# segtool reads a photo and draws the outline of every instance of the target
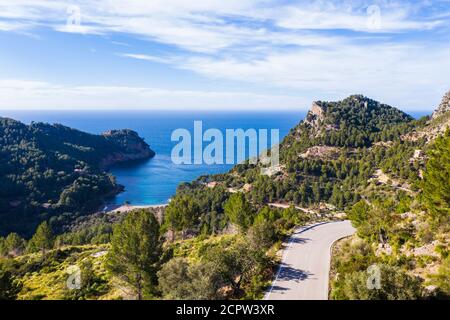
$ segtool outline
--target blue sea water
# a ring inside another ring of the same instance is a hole
[[[111,204],[122,204],[127,201],[134,205],[150,205],[166,203],[175,192],[178,185],[182,182],[189,182],[204,174],[221,173],[226,172],[233,166],[228,164],[218,165],[177,165],[172,162],[171,157],[172,148],[178,143],[171,141],[171,135],[174,129],[184,128],[193,133],[194,121],[202,121],[204,130],[211,128],[218,128],[225,135],[225,129],[279,129],[280,140],[288,134],[289,130],[304,118],[306,112],[201,112],[121,111],[0,111],[0,116],[9,117],[27,123],[34,121],[53,123],[58,123],[90,133],[98,134],[111,129],[132,129],[139,133],[156,153],[154,158],[143,162],[115,167],[111,171],[117,178],[119,183],[125,186],[125,191],[111,200]]]

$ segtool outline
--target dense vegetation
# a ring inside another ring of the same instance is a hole
[[[204,204],[205,212],[214,213],[214,219],[222,214],[217,204],[222,193],[218,191],[215,200],[211,199],[213,192],[204,185],[210,182],[220,182],[218,187],[240,189],[246,184],[251,185],[251,190],[245,194],[247,198],[257,204],[263,204],[277,202],[308,206],[322,202],[330,203],[341,209],[351,206],[361,199],[360,192],[369,184],[369,180],[374,174],[374,168],[380,168],[398,178],[413,184],[417,181],[417,169],[420,162],[408,163],[416,148],[421,148],[426,143],[423,138],[413,142],[401,140],[401,135],[425,125],[426,119],[414,120],[403,112],[361,96],[352,96],[340,102],[327,103],[318,101],[315,105],[322,111],[310,112],[305,121],[301,122],[282,142],[280,148],[280,159],[282,166],[279,172],[272,176],[261,175],[261,166],[246,163],[236,166],[230,174],[200,177],[195,183],[180,187],[179,193],[190,193],[193,197],[205,199],[209,202]],[[388,142],[393,147],[386,147]],[[208,208],[211,204],[216,208]],[[317,150],[315,154],[311,150]]]
[[[113,131],[100,135],[92,135],[59,125],[52,125],[41,123],[34,123],[27,125],[11,119],[0,118],[0,236],[13,231],[28,237],[41,221],[51,219],[54,226],[59,227],[80,215],[90,213],[98,208],[104,198],[115,194],[122,189],[115,181],[114,177],[104,172],[107,166],[134,156],[149,157],[154,154],[135,132],[129,130]]]
[[[31,240],[25,240],[17,232],[0,239],[0,298],[9,299],[128,299],[260,299],[270,283],[279,260],[277,253],[294,227],[317,221],[335,219],[345,214],[357,229],[356,235],[339,243],[334,249],[330,299],[396,299],[449,298],[450,258],[448,254],[450,169],[449,164],[450,131],[441,130],[448,124],[446,113],[437,119],[426,118],[415,120],[398,110],[361,96],[353,96],[339,102],[316,102],[305,120],[292,130],[280,145],[281,165],[273,176],[261,174],[261,165],[240,164],[226,174],[203,176],[193,182],[181,184],[162,216],[153,210],[139,210],[119,215],[77,216],[67,233],[54,232],[58,225],[55,219],[39,224]],[[66,270],[77,265],[83,280],[81,288],[70,291],[62,280],[67,278]],[[375,269],[382,275],[375,290],[369,286],[370,271]]]
[[[31,240],[27,241],[14,234],[0,240],[1,255],[0,272],[5,299],[39,299],[43,298],[72,299],[115,298],[126,297],[133,298],[198,299],[261,298],[273,275],[277,258],[275,254],[282,241],[292,227],[312,220],[311,216],[291,208],[282,210],[263,207],[246,226],[247,230],[234,234],[224,234],[210,237],[202,236],[183,240],[184,234],[179,232],[173,241],[166,241],[163,246],[164,239],[170,239],[155,218],[154,213],[148,210],[139,210],[129,213],[115,225],[111,234],[111,242],[103,245],[66,246],[55,240],[52,230],[46,222],[40,224]],[[78,266],[83,285],[78,289],[69,289],[61,279],[67,279],[67,272],[74,266]],[[245,199],[236,197],[237,201],[229,201],[226,211],[235,212],[242,206],[254,210]],[[183,213],[176,218],[184,221]],[[39,286],[45,284],[45,294]],[[122,288],[118,293],[116,287]]]
[[[418,196],[402,193],[381,193],[372,191],[369,197],[353,206],[348,215],[357,229],[357,238],[346,240],[336,252],[333,265],[336,276],[332,284],[332,299],[399,299],[446,298],[450,297],[450,293],[448,284],[450,280],[448,246],[448,235],[450,230],[449,215],[450,201],[449,197],[450,171],[448,157],[450,153],[450,129],[444,135],[437,138],[428,151],[428,159],[423,179],[420,183],[422,193]],[[370,275],[368,271],[371,266],[379,268],[381,285],[375,290],[369,290],[365,283]],[[431,273],[426,271],[437,267],[437,272]]]

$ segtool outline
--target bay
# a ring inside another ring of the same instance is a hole
[[[292,112],[201,112],[173,111],[167,112],[157,111],[54,111],[2,111],[1,116],[10,117],[28,124],[33,121],[39,122],[58,123],[93,134],[98,134],[111,129],[132,129],[139,133],[156,153],[155,157],[147,161],[118,166],[111,170],[112,174],[116,177],[119,183],[125,186],[125,191],[112,199],[110,204],[120,205],[126,202],[136,205],[153,205],[167,203],[171,196],[175,194],[177,186],[183,182],[189,182],[205,174],[223,173],[228,171],[234,166],[229,164],[211,165],[204,164],[196,165],[177,165],[172,162],[171,156],[172,148],[178,143],[171,141],[172,132],[177,129],[187,129],[193,135],[194,121],[202,121],[204,131],[211,128],[219,129],[225,135],[225,129],[268,129],[278,129],[280,134],[280,141],[297,124],[304,118],[306,112],[302,111]]]

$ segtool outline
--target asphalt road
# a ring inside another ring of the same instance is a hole
[[[355,231],[349,221],[341,221],[337,222],[322,223],[298,228],[292,236],[283,253],[283,258],[275,279],[271,287],[264,298],[267,300],[324,300],[328,299],[328,289],[331,251],[331,247],[334,242],[342,238],[352,235]]]

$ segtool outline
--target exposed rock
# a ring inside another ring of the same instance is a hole
[[[425,156],[423,151],[419,149],[418,149],[414,151],[413,157],[411,157],[409,161],[411,164],[417,161],[423,161]]]
[[[232,187],[228,188],[227,187],[227,191],[230,193],[237,193],[240,191],[235,188],[230,188]]]
[[[406,212],[401,214],[400,213],[400,217],[403,219],[411,219],[413,220],[417,218],[417,215],[411,212]]]
[[[383,254],[388,255],[392,255],[393,251],[393,248],[388,244],[379,243],[374,255],[379,256]]]
[[[242,188],[239,189],[231,187],[227,188],[227,191],[230,193],[247,193],[251,191],[253,187],[251,184],[246,183],[246,184],[243,185]]]
[[[430,285],[425,287],[426,295],[427,296],[434,296],[436,295],[438,291],[438,287],[434,285]]]
[[[412,254],[415,256],[432,256],[438,258],[439,258],[439,254],[435,251],[436,246],[440,244],[440,242],[436,240],[428,244],[424,245],[420,247],[417,247],[412,250]]]
[[[340,149],[336,147],[324,146],[314,146],[310,148],[305,152],[299,155],[299,157],[304,159],[309,158],[316,158],[320,159],[325,158],[329,158],[334,159],[338,158],[340,153]]]
[[[252,190],[253,186],[250,184],[246,183],[242,188],[243,191],[246,192],[250,192]]]
[[[209,182],[205,185],[209,188],[215,188],[218,184],[218,182],[214,181],[210,181],[212,182]]]
[[[433,115],[434,118],[431,119],[426,127],[409,133],[401,136],[401,140],[406,141],[416,141],[420,139],[425,139],[428,143],[433,142],[435,138],[444,133],[450,128],[450,113],[447,108],[447,111],[443,113],[436,111]]]
[[[313,102],[312,106],[309,111],[305,119],[305,123],[309,124],[310,125],[314,128],[318,128],[325,118],[324,111],[318,102]]]
[[[228,223],[226,227],[223,229],[222,234],[238,234],[239,232],[239,230],[237,226],[231,223]]]
[[[450,89],[444,96],[441,103],[437,109],[434,112],[432,116],[433,119],[437,118],[449,111],[450,111]]]
[[[428,123],[427,127],[420,130],[414,131],[405,135],[401,136],[401,139],[405,141],[416,141],[420,139],[425,138],[428,143],[433,141],[436,137],[444,133],[450,126],[450,90],[443,98],[441,103],[437,109],[433,112],[431,120]]]
[[[413,157],[415,159],[420,159],[418,158],[423,157],[423,151],[419,149],[418,149],[416,150],[415,151]]]
[[[392,146],[393,145],[393,141],[378,141],[380,142],[376,142],[373,144],[374,146],[383,147],[387,148]]]
[[[280,165],[276,166],[272,166],[267,168],[261,168],[261,175],[265,175],[270,177],[273,176],[278,173],[283,171],[283,167]]]
[[[107,251],[101,251],[91,254],[91,257],[98,258],[103,256],[107,254],[109,252]]]
[[[42,207],[45,209],[49,209],[50,208],[52,204],[50,203],[46,203],[42,204]]]

